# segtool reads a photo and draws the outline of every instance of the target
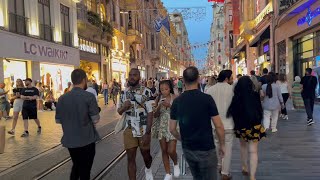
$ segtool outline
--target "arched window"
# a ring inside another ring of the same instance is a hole
[[[100,17],[102,22],[106,21],[106,12],[105,8],[103,4],[100,4],[100,9],[99,7],[100,13]]]

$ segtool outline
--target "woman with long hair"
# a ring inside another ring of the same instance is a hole
[[[109,89],[108,81],[106,79],[105,81],[102,85],[102,92],[104,96],[104,101],[106,106],[108,103]]]
[[[248,167],[250,167],[250,180],[255,180],[255,176],[257,168],[258,162],[258,143],[262,138],[266,136],[264,127],[262,126],[263,112],[260,100],[259,93],[254,90],[254,85],[249,76],[244,76],[239,79],[234,90],[234,95],[230,106],[227,113],[227,117],[232,117],[234,122],[234,128],[236,137],[240,139],[240,147],[242,166],[242,171],[243,175],[249,175]],[[249,158],[250,166],[248,166],[248,149],[249,151]]]
[[[156,101],[155,118],[157,118],[153,126],[152,131],[152,137],[159,140],[162,152],[162,158],[166,173],[165,180],[171,180],[172,178],[170,167],[170,161],[169,157],[171,158],[174,164],[174,177],[178,177],[180,175],[180,171],[178,163],[178,159],[176,149],[177,141],[174,136],[170,133],[169,129],[170,111],[171,106],[174,99],[175,99],[173,83],[169,80],[165,80],[160,82],[160,94],[157,98]]]
[[[288,83],[287,80],[286,75],[284,74],[280,74],[279,77],[279,81],[278,79],[277,84],[280,88],[283,99],[284,106],[282,110],[281,108],[281,112],[280,117],[286,120],[288,120],[288,116],[286,107],[286,103],[290,96]]]
[[[280,88],[275,82],[275,78],[276,77],[271,74],[266,77],[267,83],[262,86],[261,96],[263,97],[263,101],[262,104],[264,111],[264,116],[263,121],[264,127],[267,131],[270,127],[270,119],[271,121],[271,128],[273,133],[278,131],[277,130],[277,123],[279,115],[279,110],[284,107],[283,99]]]
[[[17,124],[18,116],[19,118],[19,113],[22,112],[23,104],[23,99],[20,98],[21,93],[24,88],[24,84],[22,80],[21,79],[17,79],[16,82],[16,88],[13,89],[13,93],[12,100],[14,101],[13,106],[13,116],[12,129],[9,131],[7,132],[12,135],[16,134],[15,133],[15,129]]]
[[[303,110],[305,109],[303,100],[301,95],[302,89],[302,85],[300,84],[301,80],[301,79],[298,75],[297,77],[296,75],[295,80],[292,85],[292,93],[291,95],[293,103],[293,107],[297,110]]]

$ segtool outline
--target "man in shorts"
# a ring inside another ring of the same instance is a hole
[[[139,147],[145,163],[146,168],[145,169],[146,180],[153,180],[152,169],[151,171],[152,157],[150,154],[151,130],[152,123],[153,119],[153,113],[152,102],[149,97],[152,97],[152,93],[149,89],[145,87],[140,85],[140,72],[137,68],[132,68],[129,74],[129,86],[121,95],[117,110],[120,115],[125,115],[126,127],[123,134],[124,140],[124,146],[127,153],[128,161],[128,174],[130,180],[136,180],[136,158],[137,148]]]
[[[32,80],[29,78],[23,81],[25,81],[25,86],[26,86],[21,92],[21,99],[23,99],[24,100],[23,105],[22,114],[24,122],[24,133],[20,136],[23,137],[27,137],[29,136],[28,127],[28,120],[30,119],[34,119],[34,120],[38,126],[38,134],[42,133],[41,132],[41,127],[40,122],[37,116],[37,100],[39,97],[39,90],[35,87],[32,86]]]

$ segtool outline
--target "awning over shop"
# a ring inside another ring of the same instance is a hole
[[[267,26],[266,28],[257,35],[254,38],[249,44],[250,47],[257,47],[259,43],[263,41],[263,40],[270,39],[270,26]]]
[[[246,44],[244,43],[242,43],[238,46],[237,47],[234,51],[233,56],[233,58],[235,58],[239,57],[240,52],[242,51],[246,51]]]

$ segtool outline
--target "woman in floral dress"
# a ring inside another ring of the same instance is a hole
[[[164,180],[171,180],[172,178],[170,167],[170,161],[169,157],[171,158],[174,164],[174,177],[178,177],[180,174],[176,149],[177,140],[174,137],[169,131],[170,109],[171,105],[175,97],[174,92],[173,85],[170,80],[165,80],[160,82],[159,87],[160,85],[160,94],[156,100],[155,118],[156,118],[155,122],[152,129],[152,134],[153,138],[155,138],[159,140],[162,152],[162,158],[166,173]]]

